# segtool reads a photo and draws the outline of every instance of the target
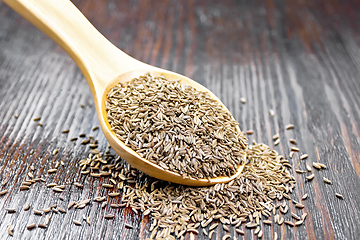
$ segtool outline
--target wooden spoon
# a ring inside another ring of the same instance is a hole
[[[211,179],[202,179],[184,178],[178,174],[170,171],[165,170],[141,157],[135,152],[116,137],[115,133],[111,131],[110,125],[107,120],[105,106],[106,95],[109,90],[120,82],[125,82],[144,74],[149,73],[155,76],[162,75],[168,79],[173,80],[180,79],[181,82],[204,92],[208,92],[211,97],[222,103],[219,99],[205,87],[186,77],[178,74],[143,63],[129,56],[117,48],[100,33],[69,0],[4,0],[4,2],[46,34],[62,47],[76,63],[84,75],[91,89],[94,99],[97,113],[101,128],[112,148],[125,160],[134,167],[151,176],[160,179],[180,184],[196,186],[206,186],[230,181],[238,176],[243,170],[246,161],[246,156],[244,156],[244,164],[239,166],[236,173],[230,177],[219,177]]]

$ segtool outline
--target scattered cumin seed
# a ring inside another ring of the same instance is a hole
[[[0,192],[0,196],[4,195],[9,191],[6,189]]]
[[[284,223],[292,227],[296,226],[295,225],[293,222],[289,221],[284,221]]]
[[[255,132],[252,130],[247,130],[245,133],[249,135],[251,135]]]
[[[15,213],[16,211],[16,209],[14,208],[6,208],[5,211],[6,209],[7,213]]]
[[[38,118],[34,118],[33,121],[37,121],[41,120],[41,117],[36,117]]]
[[[275,113],[273,109],[270,109],[269,112],[272,117],[276,114]]]
[[[302,200],[303,200],[307,199],[308,195],[309,194],[305,194],[302,196]]]
[[[107,219],[113,219],[114,217],[114,215],[112,214],[106,214],[105,217]]]
[[[232,236],[229,234],[225,235],[222,237],[222,240],[226,240],[230,238]]]
[[[328,184],[332,184],[331,180],[330,180],[325,177],[323,177],[324,182]]]
[[[305,178],[310,181],[311,180],[316,176],[313,174],[310,175]]]
[[[70,209],[75,205],[75,201],[73,201],[69,203],[68,208],[69,209]]]
[[[38,215],[42,215],[42,211],[41,211],[34,209],[33,210],[34,214]]]
[[[321,163],[317,163],[321,168],[326,169],[327,168],[326,165],[325,165]]]
[[[294,127],[294,125],[293,124],[290,124],[286,125],[285,129],[286,127],[286,131],[287,130],[293,129]]]
[[[60,188],[56,187],[54,187],[52,188],[54,192],[63,192],[64,190]]]
[[[300,156],[300,159],[303,160],[307,158],[308,158],[308,154],[304,154]]]
[[[102,184],[103,187],[108,188],[112,188],[115,186],[111,184]]]
[[[92,131],[95,131],[99,129],[99,128],[100,127],[96,126],[92,128]]]
[[[239,229],[235,229],[236,233],[241,234],[239,235],[244,235],[245,233],[243,230]]]
[[[114,192],[107,194],[111,197],[115,197],[120,195],[120,193],[118,192]]]
[[[30,187],[26,185],[22,185],[18,188],[21,190],[29,190]]]
[[[296,147],[292,146],[291,149],[291,151],[295,152],[299,152],[300,149]]]
[[[278,139],[279,139],[279,133],[277,133],[272,136],[272,137],[274,141]]]
[[[87,225],[91,225],[90,221],[90,217],[89,215],[86,219],[86,222],[89,224]]]
[[[335,196],[340,199],[343,199],[343,195],[339,194],[340,193],[335,193]]]
[[[43,224],[38,224],[38,227],[41,228],[47,228],[47,225]]]
[[[263,223],[270,225],[272,224],[272,221],[270,220],[263,220]]]
[[[58,206],[58,210],[62,213],[66,213],[66,210],[59,207]]]
[[[68,129],[67,130],[63,130],[62,133],[67,133],[71,130]]]
[[[212,239],[212,236],[214,232],[214,230],[213,230],[209,232],[209,239]]]
[[[84,185],[77,182],[74,182],[74,185],[80,188],[84,187],[82,186]]]
[[[11,236],[13,236],[13,229],[14,229],[11,223],[9,223],[8,226],[8,234]]]
[[[246,98],[242,97],[241,96],[240,100],[244,105],[246,102]]]
[[[289,139],[289,142],[293,144],[296,144],[297,143],[295,139]]]
[[[295,226],[299,226],[299,225],[303,224],[303,220],[300,220],[295,222]]]
[[[310,166],[308,165],[306,165],[306,167],[308,171],[308,172],[312,172],[312,170]]]
[[[298,203],[294,206],[301,209],[304,208],[304,205],[300,203]]]
[[[75,141],[79,138],[76,137],[74,137],[69,140],[71,141]]]
[[[49,174],[54,173],[58,170],[56,169],[49,169],[47,172]]]
[[[29,230],[33,229],[36,225],[36,223],[32,223],[32,224],[27,225],[27,229]]]
[[[79,226],[82,225],[80,221],[74,220],[73,221],[74,224]]]
[[[317,169],[318,170],[322,169],[321,168],[321,167],[318,163],[314,162],[313,163],[313,167]]]
[[[27,204],[24,209],[24,211],[28,211],[30,209],[30,205],[28,204]]]
[[[57,154],[59,150],[57,149],[56,148],[53,152],[53,155],[56,155]]]
[[[280,139],[277,139],[274,143],[275,147],[276,146],[280,143]]]

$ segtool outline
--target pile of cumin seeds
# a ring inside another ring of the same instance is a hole
[[[105,104],[108,118],[112,130],[118,138],[142,157],[163,168],[180,174],[184,177],[203,178],[214,178],[220,176],[230,176],[236,173],[237,166],[242,164],[243,158],[247,144],[247,140],[244,134],[238,129],[238,124],[229,112],[217,101],[211,98],[208,93],[199,91],[192,87],[181,83],[179,80],[175,81],[169,80],[162,76],[157,77],[147,74],[125,83],[120,83],[109,91]]]
[[[151,178],[133,168],[119,157],[115,156],[108,151],[104,154],[100,153],[90,153],[88,158],[80,161],[80,167],[93,173],[103,174],[111,179],[114,184],[113,191],[121,193],[117,196],[109,198],[108,203],[112,199],[121,198],[120,203],[115,207],[129,207],[136,213],[140,212],[151,217],[152,221],[150,229],[151,233],[150,239],[164,239],[170,236],[180,239],[184,239],[186,234],[195,233],[201,229],[211,236],[219,221],[224,226],[231,225],[235,227],[237,233],[243,233],[244,227],[254,229],[260,238],[263,233],[263,228],[272,223],[283,224],[285,216],[289,208],[287,202],[296,183],[294,178],[282,163],[283,157],[264,144],[255,143],[246,150],[248,161],[243,172],[237,179],[225,184],[219,184],[209,187],[191,187],[173,184]],[[290,221],[286,221],[288,226],[292,227],[299,226],[300,222],[296,225]],[[223,227],[227,231],[228,227]]]

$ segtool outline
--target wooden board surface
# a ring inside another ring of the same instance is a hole
[[[270,1],[164,1],[135,1],[75,0],[75,4],[103,34],[122,50],[141,61],[184,74],[204,85],[220,97],[233,114],[243,130],[253,129],[254,133],[249,139],[268,144],[279,152],[286,155],[290,152],[289,138],[295,138],[302,153],[309,153],[307,161],[292,160],[293,168],[305,168],[305,164],[317,161],[327,164],[327,170],[315,173],[315,179],[309,184],[302,175],[294,174],[298,182],[293,195],[297,199],[305,193],[309,195],[304,211],[309,214],[305,224],[295,229],[283,225],[271,227],[264,232],[264,239],[272,239],[273,232],[278,232],[282,239],[358,239],[360,232],[360,143],[360,1]],[[104,212],[95,204],[78,211],[70,211],[66,214],[53,214],[48,229],[26,230],[26,225],[41,218],[21,209],[28,204],[40,209],[55,203],[65,208],[70,201],[95,197],[103,191],[98,185],[103,179],[77,178],[79,170],[75,163],[89,155],[89,147],[68,140],[84,132],[99,140],[99,150],[105,150],[108,144],[101,132],[91,130],[98,124],[91,94],[84,77],[74,63],[54,42],[1,2],[0,13],[0,180],[7,183],[0,190],[8,189],[9,193],[0,197],[0,239],[146,239],[150,234],[148,230],[152,219],[134,214],[128,208],[114,211],[115,221],[104,220]],[[63,200],[43,185],[36,185],[28,191],[19,191],[19,185],[26,175],[31,164],[36,166],[38,176],[47,176],[46,170],[61,159],[66,165],[55,174],[48,176],[47,180],[66,185],[67,190]],[[81,220],[83,214],[91,217],[92,226],[75,226],[72,222],[73,218]],[[281,144],[274,146],[271,136],[276,133],[280,133]],[[85,182],[85,189],[78,189],[73,185],[74,179]],[[7,235],[8,223],[14,225],[14,238]],[[221,228],[212,239],[221,239],[225,233]],[[19,211],[8,215],[4,208],[15,207]],[[292,123],[296,126],[293,131],[285,131],[285,125]],[[331,178],[333,185],[324,184],[322,177]],[[257,239],[248,229],[244,238]],[[125,223],[134,224],[134,229],[123,228]],[[344,201],[335,197],[335,192],[342,193]],[[37,117],[41,117],[42,126],[32,120]],[[247,98],[246,105],[240,102],[241,97]],[[271,108],[276,113],[273,117],[268,113]],[[60,152],[53,157],[52,152],[57,148]],[[64,129],[70,129],[70,133],[62,134]],[[201,233],[197,239],[207,239]]]

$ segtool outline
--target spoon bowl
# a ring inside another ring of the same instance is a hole
[[[115,85],[129,81],[144,74],[149,73],[154,76],[163,76],[170,80],[180,80],[180,82],[195,88],[200,91],[208,93],[210,97],[221,103],[221,101],[209,90],[200,84],[182,75],[146,64],[135,59],[126,54],[116,47],[94,28],[91,24],[73,4],[68,0],[4,0],[4,2],[45,33],[62,47],[76,63],[84,75],[89,85],[93,95],[100,126],[106,138],[114,150],[125,160],[131,165],[141,171],[151,176],[159,179],[184,185],[199,186],[206,186],[230,181],[238,176],[243,170],[246,160],[246,155],[243,156],[243,164],[238,166],[236,173],[230,177],[221,177],[206,179],[183,178],[180,174],[164,169],[157,165],[141,157],[118,138],[111,129],[107,116],[105,105],[107,94]],[[222,104],[224,108],[228,111],[226,107]]]

